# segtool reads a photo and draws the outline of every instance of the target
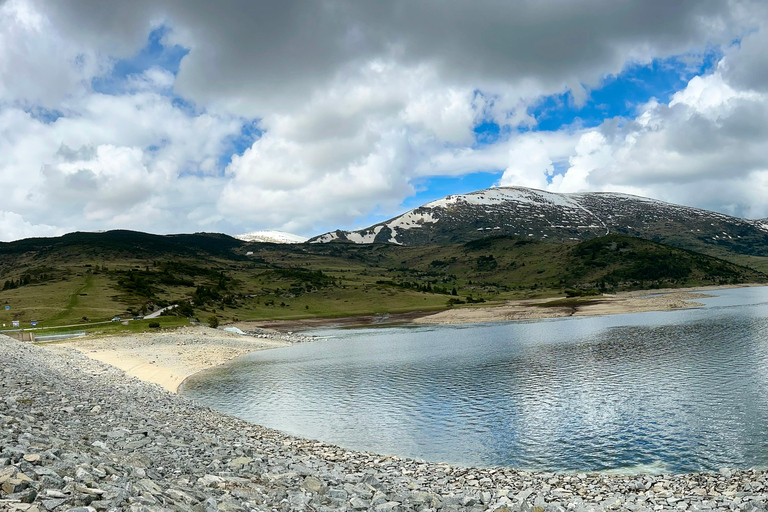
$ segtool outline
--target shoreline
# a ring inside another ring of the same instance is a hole
[[[243,329],[257,327],[283,332],[295,332],[323,328],[349,328],[394,325],[409,323],[426,324],[453,324],[545,319],[572,316],[592,316],[653,311],[670,311],[701,306],[701,303],[691,302],[698,298],[712,297],[702,292],[739,288],[768,286],[764,282],[732,285],[719,285],[627,291],[598,296],[577,298],[573,304],[560,307],[542,307],[544,303],[565,299],[565,297],[556,297],[509,300],[499,305],[479,305],[435,311],[417,311],[402,313],[367,315],[331,318],[313,318],[294,320],[241,321],[233,324]]]
[[[549,302],[557,301],[564,298],[528,299],[509,301],[504,305],[458,308],[435,312],[414,312],[385,315],[368,315],[356,317],[310,319],[297,321],[238,322],[234,325],[245,331],[254,330],[259,331],[259,336],[243,335],[201,326],[123,336],[77,338],[56,345],[75,349],[88,357],[116,367],[129,375],[160,386],[175,394],[188,377],[215,367],[252,352],[289,346],[304,339],[293,331],[332,327],[349,328],[379,325],[418,324],[431,324],[435,325],[546,319],[574,316],[593,316],[655,311],[671,311],[702,306],[695,299],[713,296],[699,292],[764,285],[734,285],[622,292],[612,295],[579,298],[565,306],[541,306]]]

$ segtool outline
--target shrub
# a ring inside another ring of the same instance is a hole
[[[593,289],[589,290],[573,289],[565,289],[565,293],[567,297],[573,297],[594,296],[601,295],[600,291]]]
[[[151,322],[148,324],[149,328],[158,328],[160,327],[160,323],[158,322]]]
[[[219,325],[219,321],[218,316],[214,315],[210,317],[209,316],[208,322],[209,326],[213,328],[217,328]]]

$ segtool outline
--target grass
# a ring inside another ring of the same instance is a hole
[[[0,304],[10,306],[10,310],[0,309],[0,323],[10,327],[12,320],[18,320],[28,326],[30,321],[37,320],[39,327],[48,327],[86,323],[83,318],[96,321],[108,319],[126,309],[125,305],[115,299],[115,292],[107,276],[81,273],[74,273],[69,277],[58,281],[26,286],[0,293]]]
[[[170,242],[154,236],[131,233],[117,239],[95,236],[67,238],[57,246],[56,238],[47,246],[27,244],[14,253],[7,244],[1,247],[0,280],[19,280],[26,275],[31,284],[0,292],[0,305],[9,304],[10,312],[0,308],[0,323],[39,321],[38,327],[57,328],[69,325],[95,332],[133,332],[149,329],[147,320],[131,321],[129,325],[102,323],[115,316],[132,317],[177,301],[194,301],[192,315],[204,321],[214,314],[223,323],[235,320],[294,319],[441,310],[449,307],[449,301],[498,303],[511,299],[563,296],[566,289],[610,291],[766,281],[766,276],[753,270],[707,256],[643,240],[614,235],[580,243],[554,244],[504,237],[493,237],[451,246],[403,247],[388,245],[323,244],[287,245],[233,243],[216,235],[190,235],[190,239],[171,238]],[[162,326],[185,325],[188,318],[160,317]],[[768,258],[743,256],[739,261],[768,267]],[[569,299],[561,305],[576,303],[583,299]],[[189,240],[187,248],[178,240]]]

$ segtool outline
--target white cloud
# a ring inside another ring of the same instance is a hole
[[[67,96],[81,93],[81,83],[106,70],[106,61],[96,50],[75,44],[63,36],[44,14],[35,9],[33,5],[23,0],[9,0],[0,4],[0,102],[17,103],[47,107],[55,106]]]
[[[49,0],[8,0],[0,5],[0,186],[8,191],[2,208],[23,230],[136,228],[156,232],[211,230],[231,232],[275,228],[311,235],[348,224],[375,211],[394,213],[418,179],[483,171],[504,172],[500,183],[565,191],[620,189],[737,212],[760,213],[765,183],[766,106],[761,68],[765,35],[758,25],[765,17],[759,5],[746,0],[689,2],[682,6],[663,1],[632,0],[615,10],[607,0],[545,1],[513,6],[489,0],[480,4],[395,1],[377,4],[340,0],[318,3],[244,1],[222,5],[189,0],[117,2]],[[651,101],[633,119],[608,121],[594,129],[518,133],[517,127],[536,128],[527,109],[544,95],[569,92],[577,104],[608,74],[619,72],[628,65],[729,43],[745,34],[739,45],[728,46],[716,72],[694,79],[667,104]],[[177,75],[157,65],[123,78],[113,95],[93,91],[91,79],[108,72],[117,59],[138,54],[152,28],[167,26],[163,42],[188,47]],[[256,118],[263,136],[225,166],[243,124]],[[498,142],[477,145],[472,128],[484,119],[503,124]],[[723,200],[701,197],[716,189]],[[195,106],[174,102],[174,94]]]
[[[9,191],[5,196],[4,208],[21,214],[32,223],[49,224],[87,230],[118,228],[133,228],[156,232],[189,231],[198,227],[187,216],[188,212],[204,205],[206,196],[222,189],[224,182],[216,168],[216,162],[224,150],[226,138],[238,134],[242,121],[230,116],[218,116],[212,113],[191,115],[173,105],[172,98],[162,95],[157,89],[165,89],[164,74],[151,69],[146,79],[130,78],[146,85],[139,90],[118,96],[95,94],[69,99],[61,104],[70,115],[47,123],[16,107],[0,109],[0,152],[4,157],[0,163],[0,186]],[[215,197],[207,200],[207,204],[215,203]]]
[[[27,221],[20,215],[14,212],[0,211],[0,241],[6,242],[26,238],[35,237],[58,236],[67,232],[67,228],[41,224],[34,225]]]
[[[764,199],[768,194],[768,94],[739,88],[727,79],[727,56],[712,74],[692,78],[684,89],[674,94],[667,105],[654,101],[646,105],[635,120],[618,127],[613,123],[607,123],[580,136],[568,168],[564,175],[553,180],[551,189],[561,191],[603,190],[622,191],[754,218],[768,216],[768,207]]]
[[[521,137],[514,142],[509,152],[509,163],[500,180],[499,185],[504,186],[522,186],[543,189],[547,187],[548,182],[547,178],[552,176],[554,172],[554,166],[544,142],[540,137],[534,135]]]
[[[594,171],[605,169],[614,163],[611,148],[602,134],[596,131],[590,131],[580,136],[575,147],[575,154],[569,158],[569,167],[565,174],[554,177],[551,188],[559,192],[580,192],[595,189],[590,183],[590,176]]]

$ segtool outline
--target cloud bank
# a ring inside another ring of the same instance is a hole
[[[98,1],[8,0],[0,3],[0,183],[0,241],[80,230],[125,228],[156,232],[285,230],[307,235],[350,225],[374,213],[394,215],[420,182],[436,176],[459,176],[480,171],[498,173],[498,184],[532,186],[556,191],[619,190],[750,217],[768,217],[767,95],[766,14],[760,3],[733,0],[677,3],[664,1],[478,2],[395,1],[375,4],[340,0],[319,2],[181,1],[115,3]],[[537,106],[550,97],[565,97],[565,108],[577,112],[606,81],[632,68],[674,62],[687,78],[680,88],[664,98],[647,98],[619,117],[608,115],[587,128],[576,120],[551,129],[541,129]],[[484,124],[497,128],[498,136],[485,140],[476,133]],[[713,66],[701,67],[704,54],[717,55]]]

